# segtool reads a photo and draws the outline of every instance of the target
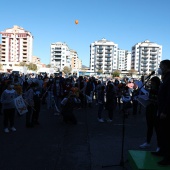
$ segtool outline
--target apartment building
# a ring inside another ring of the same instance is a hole
[[[133,69],[139,72],[139,74],[148,74],[152,72],[152,71],[156,71],[159,67],[160,62],[162,58],[162,46],[148,40],[146,40],[146,41],[138,43],[132,47],[131,65],[131,69]]]
[[[78,56],[77,52],[74,50],[70,49],[66,43],[58,42],[54,43],[52,43],[51,46],[51,56],[50,61],[51,67],[55,68],[59,71],[62,71],[65,66],[68,66],[69,68],[76,69],[76,70],[80,68],[81,66]]]
[[[118,68],[117,66],[118,70],[126,70],[125,63],[125,57],[126,51],[121,49],[118,49],[118,59],[117,64],[118,62]]]
[[[125,70],[128,70],[126,71],[131,70],[131,52],[130,52],[126,50],[125,53]]]
[[[1,63],[1,53],[2,49],[1,51],[2,45],[0,43],[0,65]]]
[[[70,50],[71,62],[71,68],[74,70],[78,70],[82,68],[82,63],[80,59],[79,60],[78,55],[76,51],[74,50]]]
[[[35,65],[40,64],[41,64],[41,62],[40,58],[36,56],[32,56],[32,63],[37,64]]]
[[[24,62],[28,63],[32,61],[32,57],[33,41],[33,37],[31,33],[18,26],[14,25],[13,28],[9,28],[1,32],[0,31],[2,42],[1,46],[2,44],[1,51],[2,49],[1,56],[1,63],[2,63],[5,68],[6,66],[7,71],[11,71],[13,66],[16,64],[18,64],[20,62]]]
[[[104,38],[103,39],[96,41],[95,42],[90,44],[90,70],[94,71],[95,72],[102,71],[104,73],[110,73],[117,69],[118,63],[118,45],[113,42],[109,41]]]
[[[52,43],[51,46],[51,56],[50,61],[51,67],[55,68],[59,71],[62,71],[65,66],[71,67],[70,66],[70,52],[69,48],[67,44],[62,42],[55,42],[57,43]]]

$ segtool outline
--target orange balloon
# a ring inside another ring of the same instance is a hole
[[[78,24],[78,20],[75,20],[75,24]]]

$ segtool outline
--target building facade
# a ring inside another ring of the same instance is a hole
[[[74,50],[70,49],[66,43],[58,42],[54,43],[52,43],[51,46],[51,56],[50,61],[51,67],[56,68],[57,71],[62,71],[65,66],[66,66],[74,70],[80,69],[81,65],[79,60],[77,52]]]
[[[118,65],[117,69],[120,70],[126,70],[125,63],[125,57],[126,51],[124,50],[118,49],[118,62],[117,60]]]
[[[131,70],[131,52],[130,52],[126,50],[125,53],[125,70],[128,70],[126,71]]]
[[[152,71],[156,71],[159,67],[160,62],[162,58],[162,46],[148,40],[146,40],[146,41],[138,43],[132,47],[131,64],[131,69],[133,69],[139,72],[139,74],[148,74],[152,72]]]
[[[82,67],[82,62],[78,57],[78,55],[76,51],[74,50],[70,50],[71,62],[71,66],[72,70],[80,70]]]
[[[96,41],[90,45],[90,70],[97,72],[110,73],[117,69],[118,63],[118,45],[113,42],[107,40],[103,38],[102,40]]]
[[[57,43],[52,43],[51,46],[50,53],[51,51],[51,56],[50,61],[51,67],[57,68],[55,69],[58,71],[62,71],[64,67],[65,66],[67,65],[68,67],[68,59],[70,55],[70,51],[68,45],[65,43],[59,42],[55,42]]]
[[[33,41],[33,37],[30,32],[27,31],[20,27],[15,25],[13,28],[6,29],[5,31],[0,32],[2,39],[2,46],[1,51],[2,49],[1,56],[1,63],[10,71],[14,65],[19,63],[20,62],[24,62],[28,63],[32,61],[32,57]]]

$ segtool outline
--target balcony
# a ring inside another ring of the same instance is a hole
[[[150,55],[155,56],[157,55],[157,52],[150,52]]]
[[[96,50],[103,50],[103,47],[100,47]]]
[[[52,57],[56,59],[61,58],[61,55],[55,55]]]
[[[142,55],[147,56],[149,53],[146,52],[142,52]]]
[[[144,68],[143,68],[140,70],[145,72],[149,69]]]
[[[107,63],[106,62],[105,66],[111,66],[111,64]]]
[[[157,50],[155,49],[151,49],[150,52],[157,52]]]
[[[154,61],[150,61],[150,64],[156,64],[158,62]]]
[[[141,65],[141,68],[147,68],[149,66],[147,65]]]
[[[106,58],[111,58],[111,56],[109,55],[105,55]]]
[[[145,60],[141,60],[141,63],[145,64],[149,63]]]
[[[104,68],[101,66],[96,66],[96,69],[101,70]]]
[[[146,52],[150,50],[148,48],[144,48],[143,51]]]
[[[142,57],[143,60],[147,60],[149,58],[145,56]]]
[[[98,50],[97,53],[102,54],[103,52],[104,51]]]
[[[96,63],[96,65],[101,66],[104,64],[102,63]]]
[[[111,54],[113,52],[109,51],[105,51],[105,54]]]
[[[103,58],[103,55],[97,55],[98,58]]]
[[[106,47],[105,50],[112,50],[112,48],[110,47]]]
[[[103,62],[103,59],[97,59],[98,62]]]
[[[111,70],[111,67],[106,67],[103,69],[107,70]]]
[[[151,57],[150,60],[156,60],[158,58],[154,57]]]
[[[150,72],[157,70],[155,69],[151,69],[153,68],[149,69]]]
[[[111,60],[105,60],[105,62],[111,62]]]

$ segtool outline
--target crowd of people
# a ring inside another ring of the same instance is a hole
[[[143,82],[133,78],[124,78],[122,81],[118,79],[108,80],[106,84],[94,77],[87,77],[79,76],[78,78],[74,77],[64,78],[60,75],[53,75],[47,76],[47,74],[31,75],[0,74],[0,85],[1,107],[1,113],[3,113],[3,118],[4,132],[7,133],[17,131],[14,125],[15,121],[15,115],[17,112],[14,100],[17,96],[22,96],[27,108],[26,119],[25,124],[26,128],[31,128],[39,124],[39,119],[41,108],[41,106],[46,104],[47,109],[54,109],[54,115],[62,116],[64,122],[66,123],[77,124],[77,120],[74,114],[74,109],[81,109],[92,106],[93,100],[98,107],[97,120],[101,123],[106,121],[111,123],[113,120],[113,113],[117,107],[122,113],[126,115],[130,114],[130,110],[131,108],[133,116],[137,114],[138,100],[138,96],[142,94],[149,94],[148,103],[146,107],[146,117],[147,129],[146,142],[139,146],[141,149],[150,147],[150,144],[153,133],[153,129],[155,129],[157,137],[157,143],[158,147],[156,152],[152,152],[153,155],[165,157],[157,164],[162,165],[170,165],[170,115],[169,111],[170,101],[170,60],[163,60],[160,65],[159,72],[161,76],[161,80],[158,76],[153,76],[150,81],[149,85]],[[107,119],[103,119],[103,109],[107,110]],[[147,90],[143,89],[147,85]]]

